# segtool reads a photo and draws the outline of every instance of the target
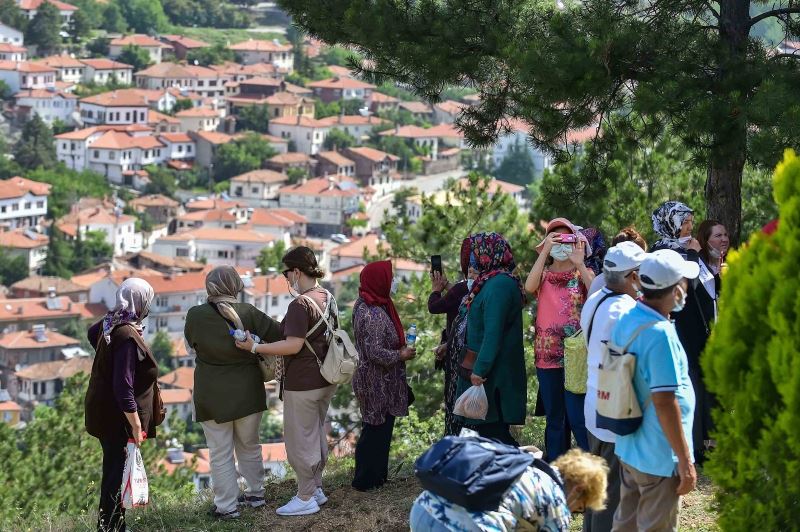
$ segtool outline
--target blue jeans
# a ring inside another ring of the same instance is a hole
[[[580,448],[588,452],[589,448],[587,433],[584,418],[584,404],[585,394],[576,394],[566,391],[564,385],[564,368],[543,369],[537,368],[537,376],[546,416],[545,441],[545,460],[549,462],[556,459],[567,451],[571,446],[571,440],[570,431],[574,436]]]
[[[412,507],[410,514],[409,524],[411,532],[449,532],[450,529],[438,521],[416,502],[415,502]]]

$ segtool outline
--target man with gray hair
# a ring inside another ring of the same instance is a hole
[[[603,263],[603,271],[606,285],[602,289],[591,295],[582,309],[580,323],[588,345],[588,378],[584,412],[590,450],[594,454],[605,459],[609,467],[606,509],[602,511],[587,511],[584,520],[584,531],[597,532],[609,532],[612,528],[614,515],[620,499],[620,468],[618,459],[615,454],[615,434],[607,430],[598,428],[596,422],[598,367],[602,359],[602,345],[609,340],[614,326],[620,317],[635,307],[639,289],[638,269],[646,255],[643,249],[633,242],[626,241],[618,244],[608,250]]]

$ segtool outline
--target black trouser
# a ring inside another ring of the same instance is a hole
[[[583,532],[611,532],[613,525],[613,518],[620,501],[621,487],[621,469],[618,457],[615,454],[615,444],[602,441],[595,437],[588,429],[587,434],[591,453],[604,459],[609,467],[607,490],[606,508],[601,511],[594,511],[587,509],[584,516]]]
[[[104,439],[100,440],[103,451],[103,462],[100,501],[97,527],[99,532],[122,532],[126,531],[125,522],[125,511],[122,506],[121,495],[121,485],[126,458],[127,437],[115,439]]]
[[[498,421],[490,423],[486,423],[473,425],[466,425],[471,429],[476,431],[481,437],[492,439],[496,439],[502,443],[516,447],[519,447],[519,443],[515,440],[510,431],[510,425],[504,421],[501,405],[500,393],[500,389],[495,389],[495,403],[498,416]]]
[[[699,369],[690,369],[689,373],[695,394],[696,399],[692,434],[695,461],[696,465],[703,465],[706,457],[705,448],[705,441],[710,439],[710,433],[713,429],[713,424],[711,412],[716,402],[715,397],[707,390],[702,373]]]
[[[379,425],[373,425],[366,423],[362,423],[362,428],[355,452],[355,474],[351,486],[357,490],[365,491],[382,486],[388,478],[388,467],[390,447],[395,420],[394,416],[387,414],[385,422]]]

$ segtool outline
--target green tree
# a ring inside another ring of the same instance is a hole
[[[80,42],[91,33],[93,19],[90,18],[85,9],[79,9],[74,12],[71,18],[68,32],[73,42]]]
[[[28,25],[26,30],[25,41],[27,45],[36,45],[37,55],[44,56],[55,54],[59,52],[61,48],[61,38],[60,34],[62,21],[59,9],[53,4],[49,2],[44,2],[39,7],[36,14]]]
[[[88,231],[83,235],[79,235],[76,239],[72,251],[72,258],[69,269],[74,272],[80,272],[88,269],[94,266],[99,262],[112,260],[113,254],[113,246],[106,241],[106,233],[102,231]]]
[[[800,133],[796,127],[795,111],[800,95],[795,89],[800,78],[800,55],[778,53],[750,33],[763,21],[777,21],[784,25],[782,35],[789,40],[798,32],[800,5],[782,0],[765,9],[764,2],[737,0],[671,2],[659,0],[646,3],[599,0],[559,3],[524,0],[498,3],[493,0],[456,0],[445,2],[388,2],[284,0],[279,2],[298,25],[332,45],[345,44],[359,51],[369,62],[370,80],[392,79],[413,88],[419,95],[435,101],[446,86],[459,85],[466,80],[481,93],[480,105],[467,110],[460,121],[467,138],[479,147],[491,144],[509,127],[509,117],[535,125],[530,131],[533,140],[564,158],[564,139],[568,131],[589,126],[618,112],[624,120],[630,109],[642,114],[647,124],[641,135],[659,134],[667,124],[691,151],[694,159],[707,170],[705,198],[708,215],[725,223],[736,242],[740,234],[742,173],[746,162],[774,165],[785,146],[797,146]]]
[[[28,19],[20,9],[16,1],[14,0],[0,0],[0,22],[23,32],[25,32],[28,23]]]
[[[332,116],[336,116],[341,114],[341,109],[339,101],[334,101],[327,103],[323,102],[320,100],[315,100],[315,117],[319,119],[328,117]]]
[[[191,109],[193,106],[192,100],[188,98],[178,98],[176,102],[172,109],[170,110],[170,114],[174,115],[183,110]]]
[[[356,115],[360,114],[360,110],[366,106],[365,101],[355,98],[357,99],[350,99],[341,101],[340,106],[342,113],[346,115]]]
[[[256,133],[248,133],[243,137],[223,145],[217,150],[215,162],[215,177],[217,181],[222,181],[249,171],[261,168],[265,161],[276,154],[271,145],[260,135]]]
[[[144,169],[148,172],[150,181],[146,188],[146,193],[151,194],[162,194],[168,197],[173,197],[177,189],[177,179],[174,171],[168,168],[161,166],[150,165]]]
[[[325,150],[342,150],[348,148],[357,144],[357,140],[351,135],[337,128],[333,128],[328,133],[323,144]]]
[[[51,228],[50,235],[50,239],[47,256],[42,270],[44,275],[49,275],[69,279],[72,275],[71,265],[73,261],[73,250],[70,244],[66,241],[64,235],[55,224]]]
[[[13,93],[9,85],[4,81],[0,79],[0,100],[6,100],[10,99]]]
[[[792,272],[800,256],[798,215],[800,207],[800,161],[792,150],[788,150],[782,163],[778,166],[774,180],[775,196],[780,212],[780,226],[772,237],[756,233],[740,251],[731,254],[724,282],[719,318],[701,360],[708,389],[716,395],[718,406],[714,413],[717,446],[706,468],[715,483],[721,530],[788,530],[796,527],[796,506],[800,493],[796,472],[800,464],[800,444],[795,436],[800,417],[797,394],[800,387],[800,359],[797,355],[798,337],[796,302],[800,296],[800,283]]]
[[[407,207],[406,203],[408,198],[415,196],[420,194],[418,189],[415,187],[403,187],[395,192],[392,201],[392,205],[397,217],[401,219],[407,217]]]
[[[158,330],[153,337],[151,344],[151,350],[155,359],[159,365],[159,371],[162,375],[174,370],[174,362],[173,357],[174,351],[171,339],[165,330]]]
[[[20,140],[15,147],[14,157],[17,163],[26,169],[47,168],[53,168],[57,163],[57,158],[52,129],[35,113],[32,118],[25,123]]]
[[[237,59],[234,52],[220,43],[213,46],[190,51],[187,56],[187,62],[190,64],[197,64],[201,66],[205,66],[221,64],[228,61],[232,62]]]
[[[525,144],[517,142],[510,150],[495,171],[494,174],[497,179],[508,182],[527,187],[533,183],[535,176],[535,166],[532,158]]]
[[[281,261],[286,251],[286,245],[282,240],[278,240],[272,247],[263,247],[256,261],[257,266],[265,273],[269,271],[275,271],[281,269]]]
[[[9,152],[8,146],[5,139],[0,135],[0,179],[6,179],[21,174],[22,171],[17,162],[13,158]]]
[[[132,45],[127,45],[122,50],[118,58],[117,58],[119,62],[133,66],[135,71],[137,72],[146,68],[152,63],[150,54],[144,49],[138,46]]]
[[[44,182],[53,185],[48,200],[48,209],[50,217],[57,218],[68,213],[72,204],[76,203],[80,198],[87,197],[102,198],[111,195],[111,189],[105,177],[100,174],[90,171],[84,171],[80,172],[67,168],[62,165],[58,165],[51,169],[41,168],[27,173],[26,177],[35,181]]]
[[[101,27],[108,32],[113,33],[126,33],[128,26],[122,11],[119,7],[116,2],[109,2],[103,11],[102,16],[102,23]]]
[[[281,441],[283,436],[283,425],[280,421],[270,410],[266,410],[262,417],[259,429],[259,438],[262,443],[278,441]]]
[[[89,326],[87,322],[91,320],[83,320],[76,318],[58,327],[58,332],[72,338],[79,340],[81,344],[81,347],[89,353],[92,353],[94,350],[89,341],[87,335],[87,330]]]
[[[290,184],[294,184],[299,182],[303,179],[309,178],[309,173],[307,169],[298,167],[292,167],[287,169],[286,173]]]
[[[125,0],[117,3],[129,27],[133,29],[136,33],[142,33],[149,34],[155,32],[162,32],[168,29],[169,22],[165,14],[160,0]]]
[[[18,255],[13,255],[10,251],[0,248],[0,285],[8,286],[29,276],[30,272],[28,263],[25,257]]]
[[[237,114],[237,130],[253,131],[261,133],[268,133],[268,129],[270,116],[268,106],[264,105],[252,105],[241,108]]]

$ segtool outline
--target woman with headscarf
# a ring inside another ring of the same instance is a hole
[[[290,304],[281,325],[282,341],[270,344],[255,344],[249,336],[245,342],[236,341],[238,347],[256,354],[277,356],[281,394],[283,402],[284,435],[288,461],[297,476],[298,494],[275,511],[280,516],[298,516],[316,513],[328,500],[322,488],[322,477],[328,456],[328,443],[325,428],[328,407],[337,387],[322,377],[320,368],[326,357],[331,339],[325,320],[334,328],[338,327],[338,308],[332,294],[318,285],[318,280],[325,276],[319,267],[313,250],[303,245],[290,250],[283,256],[284,274],[295,300]]]
[[[586,238],[589,245],[590,253],[584,260],[585,265],[597,276],[601,274],[603,270],[603,262],[607,249],[604,237],[600,230],[591,227],[578,230]]]
[[[268,343],[282,340],[278,323],[253,306],[239,301],[244,284],[233,266],[218,266],[206,276],[207,303],[192,307],[187,313],[184,332],[187,348],[196,355],[193,396],[195,420],[201,423],[209,449],[214,497],[214,505],[211,510],[212,516],[219,519],[235,519],[239,517],[238,507],[239,497],[238,477],[240,473],[248,485],[242,502],[255,508],[265,505],[263,481],[264,474],[259,437],[259,428],[263,412],[267,407],[263,377],[256,356],[236,348],[230,333],[235,329],[252,331]]]
[[[361,432],[355,453],[355,471],[352,487],[360,491],[367,491],[381,486],[387,481],[389,452],[396,417],[407,416],[409,404],[409,387],[406,380],[405,363],[416,355],[416,350],[406,345],[404,328],[392,300],[397,287],[390,260],[369,263],[361,272],[359,294],[353,310],[353,324],[356,346],[360,356],[360,362],[352,383],[354,393],[358,401],[362,418]]]
[[[686,258],[690,258],[700,252],[699,242],[692,235],[694,220],[694,211],[682,202],[676,201],[666,201],[653,212],[651,217],[653,224],[653,228],[659,238],[651,247],[649,252],[665,249],[671,249],[676,251]]]
[[[146,437],[152,439],[156,434],[156,426],[163,420],[157,386],[158,364],[142,336],[144,327],[142,322],[148,315],[154,292],[150,284],[140,278],[129,278],[122,283],[116,293],[116,305],[104,318],[90,327],[87,336],[96,353],[85,400],[85,423],[87,432],[99,439],[103,450],[103,464],[98,517],[98,531],[125,531],[125,511],[121,503],[121,485],[126,456],[126,445],[130,438],[139,446]]]
[[[534,351],[539,390],[546,416],[545,441],[545,455],[548,462],[553,461],[568,450],[571,444],[570,431],[574,435],[579,446],[585,450],[589,449],[583,411],[585,394],[568,392],[565,387],[564,352],[564,340],[580,330],[580,314],[587,297],[588,290],[594,278],[594,272],[585,265],[584,260],[591,252],[589,243],[570,221],[564,218],[555,218],[548,223],[545,239],[535,248],[539,255],[526,281],[525,288],[536,300]]]
[[[470,237],[470,267],[476,271],[477,276],[468,295],[466,304],[467,318],[466,352],[461,364],[457,395],[461,395],[470,386],[479,386],[483,383],[488,402],[488,411],[484,420],[463,418],[464,424],[484,437],[493,438],[510,445],[519,446],[510,432],[510,425],[521,425],[525,423],[527,392],[527,382],[524,355],[522,324],[522,308],[526,298],[520,280],[514,273],[516,267],[511,246],[502,236],[496,233],[480,233]]]

